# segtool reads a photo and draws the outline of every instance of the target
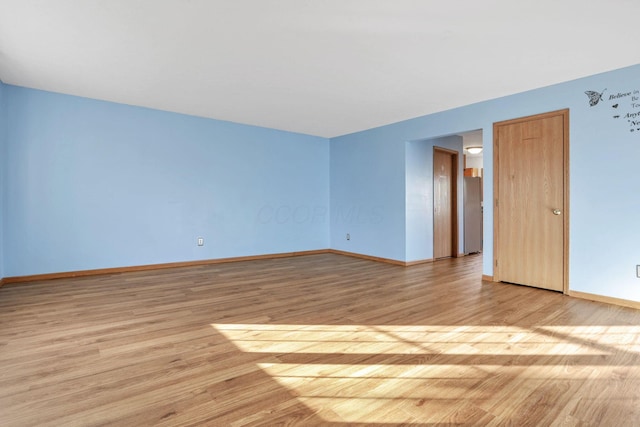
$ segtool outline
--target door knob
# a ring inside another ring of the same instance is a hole
[[[554,215],[560,215],[562,213],[560,209],[553,209],[552,211]]]

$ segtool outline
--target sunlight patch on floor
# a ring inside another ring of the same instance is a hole
[[[637,351],[640,330],[632,326],[574,327],[553,326],[525,328],[505,326],[305,325],[237,324],[211,324],[214,328],[244,352],[265,354],[265,361],[257,363],[260,368],[320,417],[328,422],[377,423],[405,423],[413,420],[428,421],[431,414],[439,414],[439,418],[431,421],[442,422],[442,414],[450,414],[449,421],[455,422],[457,414],[477,413],[479,417],[491,417],[491,402],[502,394],[506,400],[511,392],[499,386],[505,376],[522,379],[514,382],[519,389],[534,388],[552,379],[565,381],[567,387],[594,376],[620,374],[620,367],[612,367],[601,363],[602,357],[608,355],[623,342]],[[600,328],[609,328],[605,332],[618,336],[609,340]]]
[[[567,339],[567,335],[573,338],[574,334],[567,326],[563,329],[540,328],[536,330],[528,330],[516,327],[494,326],[416,326],[308,325],[212,324],[216,329],[243,351],[255,353],[376,354],[449,354],[461,356],[466,355],[547,355],[552,354],[595,355],[609,352],[600,348],[591,340],[589,331],[576,334],[576,339]],[[637,336],[637,332],[628,334],[631,339]]]
[[[574,341],[587,343],[597,348],[614,349],[623,350],[627,352],[631,352],[640,353],[640,326],[620,325],[614,325],[612,326],[541,326],[535,329],[559,337],[571,338]]]

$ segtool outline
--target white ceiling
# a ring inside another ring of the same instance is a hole
[[[640,21],[640,0],[179,0],[0,0],[0,80],[10,84],[321,136],[332,137],[639,63],[638,28]]]

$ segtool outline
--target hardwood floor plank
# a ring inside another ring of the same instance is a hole
[[[456,424],[479,425],[640,425],[640,311],[573,298],[540,289],[481,281],[481,255],[445,260],[405,268],[336,254],[318,254],[298,257],[219,264],[4,285],[0,290],[0,420],[2,426],[124,426],[222,426],[294,425],[367,426]]]

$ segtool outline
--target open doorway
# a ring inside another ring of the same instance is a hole
[[[455,178],[456,189],[451,194],[456,202],[456,207],[451,209],[453,215],[457,216],[457,226],[454,226],[451,248],[444,257],[456,257],[465,255],[464,230],[464,161],[465,157],[475,157],[482,162],[482,154],[476,156],[468,154],[464,147],[464,139],[467,139],[466,144],[482,145],[482,130],[478,131],[468,131],[436,137],[409,141],[406,142],[405,185],[405,236],[406,248],[405,257],[407,265],[411,265],[424,262],[431,262],[441,257],[435,244],[435,215],[434,197],[435,193],[434,182],[434,148],[439,147],[457,153],[456,172],[452,174]],[[472,134],[477,137],[469,139],[468,134]]]
[[[460,135],[463,139],[464,155],[463,205],[464,219],[463,217],[464,243],[464,254],[482,253],[483,247],[483,147],[483,140],[482,129],[477,131],[467,132]]]

